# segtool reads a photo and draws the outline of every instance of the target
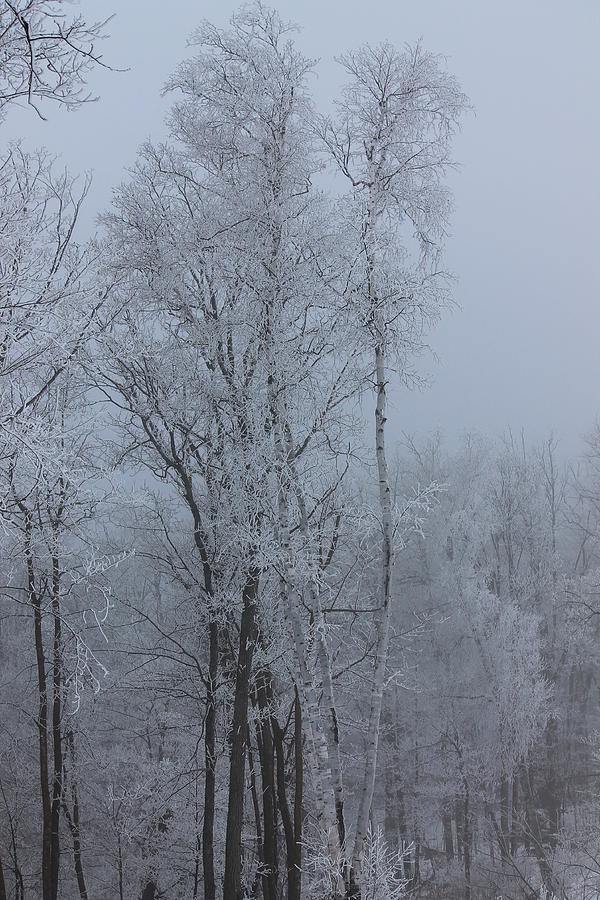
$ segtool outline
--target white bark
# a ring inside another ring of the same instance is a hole
[[[385,354],[382,340],[375,347],[377,401],[375,413],[376,439],[376,456],[378,476],[382,534],[381,559],[381,617],[379,621],[368,727],[367,748],[363,784],[360,800],[352,862],[353,873],[356,880],[360,878],[361,864],[365,840],[368,832],[370,812],[373,798],[377,761],[381,712],[389,643],[391,612],[392,560],[393,521],[391,496],[385,445],[385,429],[387,410]]]

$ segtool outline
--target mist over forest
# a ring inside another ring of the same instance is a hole
[[[183,17],[189,41],[163,81],[164,99],[128,165],[114,165],[116,148],[130,140],[96,101],[96,84],[128,84],[128,62],[110,51],[131,41],[132,71],[160,58],[161,48],[134,46],[136,36],[84,0],[0,0],[0,900],[597,900],[600,896],[600,431],[593,364],[594,313],[578,325],[582,342],[571,347],[568,309],[593,308],[594,267],[579,267],[570,242],[544,247],[549,271],[538,278],[539,245],[521,255],[482,204],[481,245],[462,242],[460,150],[478,159],[477,106],[443,47],[380,27],[376,40],[356,29],[356,45],[315,60],[287,10],[252,1],[230,13],[178,3],[172,27]],[[97,191],[85,159],[75,171],[81,121],[108,162]],[[565,157],[566,190],[585,224],[588,206]],[[116,108],[137,122],[136,96],[116,88]],[[462,306],[464,282],[480,291],[483,317]],[[557,89],[552,121],[570,120],[557,98],[577,87],[566,78]],[[173,54],[166,15],[148,5],[146,16],[164,23],[165,59]],[[303,31],[318,34],[329,20],[308,8]],[[335,95],[328,96],[316,76],[334,66]],[[498,363],[507,379],[480,404]],[[528,221],[548,228],[542,204],[528,207]],[[501,148],[487,163],[491,183],[503,165]],[[503,232],[500,260],[480,254]],[[539,320],[536,345],[527,342],[529,320]],[[372,16],[377,29],[387,14],[382,2]],[[542,340],[563,330],[562,347]]]

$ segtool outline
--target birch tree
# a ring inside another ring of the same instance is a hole
[[[437,318],[447,298],[446,278],[439,264],[450,209],[450,196],[443,180],[451,164],[450,144],[466,101],[454,78],[444,71],[441,60],[417,47],[400,51],[388,44],[373,48],[367,46],[340,59],[348,77],[337,119],[322,122],[321,137],[332,161],[349,182],[349,195],[341,202],[343,221],[352,236],[349,251],[347,285],[343,290],[349,312],[363,327],[365,352],[373,355],[368,371],[373,380],[375,395],[375,453],[378,477],[381,530],[380,613],[368,728],[369,742],[352,859],[355,880],[360,878],[362,852],[367,830],[374,789],[382,700],[388,651],[393,596],[392,581],[395,526],[385,442],[389,373],[394,367],[405,380],[410,376],[412,357],[421,348],[423,327]]]

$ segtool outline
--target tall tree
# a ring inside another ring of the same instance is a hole
[[[368,746],[352,861],[353,876],[360,880],[361,862],[374,792],[383,692],[388,651],[393,600],[392,581],[395,524],[385,440],[389,373],[394,367],[405,380],[410,376],[412,356],[420,349],[423,327],[437,318],[446,299],[446,276],[440,268],[440,256],[450,209],[450,196],[442,180],[451,164],[450,142],[467,102],[455,79],[442,68],[441,61],[418,46],[401,52],[388,43],[375,48],[367,46],[341,59],[348,78],[336,120],[323,120],[321,136],[333,162],[349,182],[350,190],[341,206],[344,224],[349,234],[347,282],[342,291],[348,309],[363,325],[364,355],[371,354],[368,371],[375,384],[375,454],[378,478],[381,534],[380,611],[368,729]]]

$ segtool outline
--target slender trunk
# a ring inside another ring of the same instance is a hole
[[[344,812],[344,798],[341,763],[339,726],[333,689],[333,682],[330,656],[328,651],[324,628],[317,629],[318,636],[318,654],[320,663],[323,694],[323,701],[326,707],[325,724],[325,732],[327,736],[328,757],[331,773],[339,842],[341,850],[345,851],[346,836]]]
[[[6,809],[6,813],[9,827],[11,848],[12,864],[15,880],[15,885],[14,900],[23,900],[24,894],[24,885],[21,870],[18,861],[17,843],[13,821],[13,818],[9,808],[1,777],[0,780],[0,792]]]
[[[414,847],[414,853],[412,869],[413,870],[411,886],[418,890],[420,883],[420,871],[421,843],[418,833],[415,838]]]
[[[389,711],[383,710],[385,728],[384,737],[388,746],[388,758],[385,770],[385,808],[384,831],[386,842],[390,848],[399,852],[398,875],[404,880],[410,881],[412,877],[412,869],[410,855],[407,849],[410,845],[407,832],[406,813],[404,795],[403,772],[398,753],[397,736],[399,724],[391,711],[399,709],[399,702],[398,691],[396,686],[394,700]]]
[[[536,816],[533,807],[533,797],[531,785],[533,775],[523,763],[520,768],[520,774],[523,811],[523,820],[522,837],[525,849],[530,854],[536,829]]]
[[[298,672],[296,686],[301,697],[304,710],[306,715],[305,724],[311,750],[310,759],[313,773],[315,794],[315,809],[318,826],[325,840],[331,859],[336,861],[340,851],[334,798],[327,746],[321,726],[318,701],[312,677],[307,663],[308,651],[296,599],[292,590],[287,593],[288,616],[294,641],[295,659]]]
[[[215,774],[216,758],[216,700],[219,654],[219,631],[218,624],[212,617],[212,606],[214,595],[213,574],[207,547],[207,542],[203,527],[203,519],[194,492],[193,482],[185,467],[179,465],[177,469],[182,491],[194,521],[194,542],[200,558],[203,575],[204,599],[208,602],[210,619],[208,627],[209,641],[209,667],[206,688],[205,743],[205,783],[202,849],[204,892],[205,900],[215,900],[216,888],[214,869]]]
[[[445,801],[443,805],[442,814],[442,821],[444,841],[444,849],[448,861],[452,861],[454,858],[454,849],[452,827],[452,821],[449,803]]]
[[[302,784],[302,768],[301,745],[302,737],[300,703],[297,693],[294,702],[294,731],[293,742],[295,754],[295,792],[293,818],[291,814],[286,791],[284,733],[276,719],[272,717],[272,727],[276,752],[277,785],[278,799],[286,845],[287,871],[287,900],[300,900],[301,892],[301,874]]]
[[[52,900],[57,900],[60,859],[60,814],[62,793],[63,761],[62,734],[62,706],[63,678],[60,594],[60,572],[58,556],[55,552],[52,561],[52,607],[54,622],[53,655],[52,671],[53,693],[52,721],[53,763],[53,778],[51,808],[51,892]]]
[[[302,711],[297,688],[295,692],[294,733],[295,772],[294,819],[294,839],[295,847],[294,866],[288,877],[288,900],[300,900],[301,894],[303,805],[303,755],[302,732]]]
[[[0,856],[0,900],[7,900],[7,896],[3,868],[1,854]]]
[[[500,822],[499,847],[502,861],[504,862],[508,859],[509,853],[509,785],[507,775],[503,774],[500,781]]]
[[[248,718],[249,685],[257,633],[256,615],[260,571],[253,565],[248,572],[243,590],[243,604],[240,628],[240,638],[233,711],[228,808],[226,832],[224,887],[223,892],[227,900],[243,900],[241,878],[242,848],[241,843],[245,781],[245,754]]]
[[[250,729],[248,727],[247,742],[249,762],[250,783],[251,795],[253,807],[257,840],[257,853],[262,871],[264,860],[264,856],[262,830],[260,810],[257,791],[255,770],[252,749]],[[265,887],[264,880],[265,876],[261,874],[261,879],[263,883],[263,898],[267,897],[268,886]]]
[[[272,722],[272,729],[276,754],[277,789],[278,801],[286,846],[286,851],[288,882],[288,900],[290,896],[290,875],[294,872],[295,843],[294,829],[290,812],[286,789],[285,768],[285,751],[283,739],[284,733],[274,716]]]
[[[25,900],[25,890],[23,874],[17,860],[16,854],[13,850],[12,858],[13,856],[14,884],[14,900]]]
[[[391,613],[392,549],[393,526],[391,496],[385,447],[385,427],[387,415],[386,378],[385,355],[381,338],[375,349],[377,393],[375,416],[376,453],[382,532],[381,561],[381,618],[379,622],[368,728],[365,767],[359,807],[352,863],[354,879],[360,878],[362,856],[369,823],[369,815],[373,798],[377,761],[382,701],[388,653]]]
[[[194,756],[194,805],[195,843],[194,866],[193,888],[192,899],[197,900],[199,891],[202,854],[202,844],[201,835],[199,827],[200,818],[199,809],[199,790],[200,772],[198,762],[197,747]],[[206,781],[206,770],[204,774],[204,781]]]
[[[119,899],[120,900],[124,900],[124,883],[123,860],[121,839],[120,832],[117,830],[117,842],[118,854],[117,858],[118,866]]]
[[[463,825],[463,849],[464,863],[465,885],[465,900],[471,900],[471,847],[472,839],[470,814],[470,797],[468,784],[465,780],[464,785],[465,794],[463,810],[464,814]]]
[[[420,749],[418,725],[418,699],[415,692],[414,703],[414,719],[417,730],[415,736],[414,759],[414,803],[413,812],[414,856],[412,885],[418,889],[420,885],[420,873],[421,839],[420,824],[418,816],[418,799],[420,795]]]
[[[65,809],[65,817],[71,833],[73,843],[74,859],[74,865],[79,893],[81,900],[88,900],[88,896],[83,867],[78,817],[77,811],[77,821],[75,821],[75,812],[77,808],[75,804],[73,818],[69,810]]]
[[[219,627],[213,616],[214,589],[212,568],[207,548],[208,543],[203,524],[203,518],[194,491],[193,481],[189,473],[183,465],[177,465],[177,471],[182,491],[194,521],[194,541],[200,558],[203,575],[204,598],[208,604],[209,612],[208,634],[209,640],[209,658],[208,677],[206,681],[205,726],[204,742],[205,752],[205,782],[202,839],[203,888],[205,900],[216,900],[216,885],[214,865],[215,778],[216,756],[216,720],[219,650]],[[209,490],[211,486],[209,478]]]
[[[533,787],[534,772],[523,765],[521,772],[521,784],[525,809],[525,826],[524,843],[529,853],[532,849],[537,860],[544,887],[549,897],[554,893],[555,885],[554,878],[544,842],[544,829],[540,821],[540,816],[534,800]]]
[[[38,715],[37,720],[39,743],[39,771],[42,807],[42,900],[56,900],[52,888],[52,813],[49,782],[48,712],[46,673],[43,642],[41,600],[36,590],[33,563],[31,552],[31,527],[28,514],[26,514],[25,528],[26,532],[26,557],[29,600],[33,608],[34,618],[34,633],[38,687]]]
[[[199,887],[200,883],[200,870],[201,848],[200,834],[197,834],[196,843],[196,852],[194,864],[194,871],[193,894],[192,893],[193,900],[198,900]]]
[[[275,785],[275,752],[271,722],[271,703],[272,697],[271,674],[264,668],[257,675],[257,697],[260,714],[259,735],[259,752],[261,772],[263,814],[263,846],[264,862],[266,870],[263,884],[266,889],[264,893],[264,900],[277,900],[278,892],[277,816]]]
[[[512,781],[511,823],[510,844],[510,852],[513,857],[517,852],[519,844],[519,787],[518,774],[514,773]]]
[[[384,771],[384,834],[386,842],[390,848],[396,848],[400,846],[400,836],[398,798],[398,792],[400,785],[400,773],[397,765],[396,742],[395,738],[396,730],[392,722],[392,710],[386,706],[383,711],[384,738],[383,739],[386,751],[386,763]]]
[[[216,885],[214,867],[214,840],[215,794],[216,738],[216,696],[218,669],[218,624],[212,619],[209,623],[209,664],[206,697],[205,736],[205,774],[204,807],[202,838],[202,851],[204,894],[205,900],[215,900],[216,894]]]
[[[74,864],[79,892],[81,900],[87,900],[88,896],[85,881],[81,847],[80,828],[79,802],[75,772],[75,750],[74,737],[72,731],[68,731],[65,737],[66,746],[68,747],[71,760],[71,781],[70,788],[72,808],[72,814],[65,800],[63,806],[68,826],[72,836],[74,857]],[[66,774],[63,774],[63,782],[66,790],[67,781]]]
[[[398,789],[398,811],[399,823],[400,847],[402,854],[402,868],[404,872],[404,877],[410,882],[413,876],[411,855],[410,852],[410,842],[407,831],[405,802],[404,801],[404,791],[401,783]]]
[[[495,867],[496,853],[495,840],[495,822],[493,818],[493,814],[490,809],[489,814],[491,828],[486,829],[487,835],[490,860],[492,869]]]
[[[463,829],[462,825],[463,817],[463,800],[457,799],[455,803],[455,811],[454,815],[456,836],[456,843],[458,860],[462,862],[463,858]]]

